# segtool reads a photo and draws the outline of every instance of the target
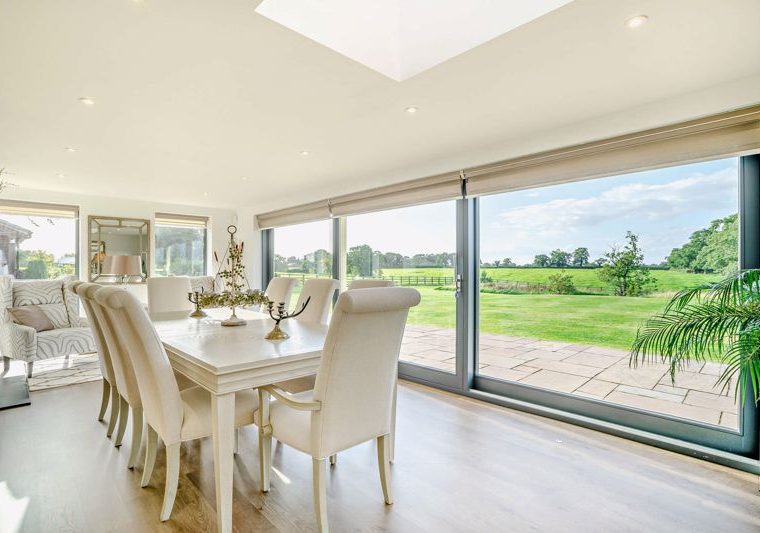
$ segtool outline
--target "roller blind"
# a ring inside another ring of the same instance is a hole
[[[258,215],[257,220],[260,229],[264,229],[325,219],[331,216],[344,216],[459,198],[463,190],[461,176],[466,177],[466,194],[473,196],[601,177],[622,173],[633,172],[724,157],[746,155],[760,152],[760,105],[746,108],[641,132],[544,152],[346,195]]]
[[[267,229],[327,219],[330,218],[330,212],[327,200],[316,202],[256,215],[257,224],[259,229]]]
[[[660,128],[568,148],[550,151],[465,170],[468,195],[480,195],[601,177],[622,173],[641,171],[677,164],[686,164],[721,157],[746,155],[760,151],[760,106],[745,110],[692,121],[678,125]]]
[[[206,228],[208,223],[208,217],[199,216],[161,213],[156,213],[155,220],[156,225],[161,225],[181,227]]]
[[[20,201],[4,200],[0,202],[0,214],[46,217],[69,218],[77,218],[79,214],[78,207],[74,206]]]

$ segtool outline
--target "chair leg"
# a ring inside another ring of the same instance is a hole
[[[129,459],[128,462],[128,468],[133,470],[136,465],[142,442],[143,418],[143,412],[142,408],[132,408],[132,440]]]
[[[119,422],[116,436],[114,442],[114,447],[119,447],[121,446],[126,427],[128,416],[129,418],[129,405],[127,401],[122,397],[120,397],[119,418]]]
[[[28,379],[32,377],[33,367],[34,362],[32,361],[30,361],[26,363],[27,377]]]
[[[397,381],[395,382],[393,392],[391,412],[391,419],[389,441],[389,448],[388,459],[390,462],[394,462],[395,458],[396,423],[397,399]]]
[[[390,471],[389,450],[389,446],[391,439],[390,435],[384,435],[377,438],[377,446],[378,466],[380,475],[380,479],[384,497],[385,503],[389,505],[393,503],[390,485]]]
[[[158,436],[157,434],[150,425],[146,425],[146,451],[144,467],[141,482],[141,487],[145,487],[150,483],[150,479],[154,468],[158,444]]]
[[[334,466],[337,462],[337,454],[334,454],[329,457],[329,462],[331,466]]]
[[[161,521],[169,520],[174,503],[177,491],[180,466],[180,442],[166,446],[166,476],[164,498],[160,518]]]
[[[327,533],[329,530],[326,506],[327,506],[326,495],[326,460],[313,458],[313,501],[316,520],[320,533]]]
[[[110,383],[106,379],[102,379],[102,392],[101,403],[99,412],[97,420],[102,422],[104,419],[106,410],[109,402],[110,394]]]
[[[3,356],[3,370],[2,374],[4,375],[8,373],[10,369],[10,358],[8,357]]]
[[[119,415],[120,400],[120,396],[116,387],[112,385],[110,392],[110,402],[111,406],[109,423],[107,430],[107,437],[110,438],[116,426]]]
[[[238,454],[239,438],[239,433],[240,429],[236,427],[234,435],[233,448],[233,452],[236,456]]]

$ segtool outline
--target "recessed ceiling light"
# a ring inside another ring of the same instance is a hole
[[[77,149],[72,147],[64,147],[65,151],[72,153],[77,151]]]
[[[300,153],[301,156],[309,156],[310,154],[311,153],[307,150],[302,150]]]
[[[414,114],[418,112],[419,108],[416,106],[409,106],[406,108],[406,112],[410,114]]]
[[[203,192],[203,196],[206,197],[208,196],[208,192]]]
[[[79,102],[87,106],[92,106],[95,104],[95,100],[93,98],[89,97],[79,97]]]
[[[65,174],[61,173],[60,173],[56,175],[58,176],[57,177],[61,179],[65,178]]]
[[[648,20],[648,16],[644,15],[637,15],[626,20],[625,25],[631,29],[635,29],[640,27],[645,24]]]
[[[247,181],[248,179],[248,177],[241,177],[242,182],[243,181]]]

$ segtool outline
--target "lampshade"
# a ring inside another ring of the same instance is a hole
[[[140,255],[121,255],[109,256],[111,255],[105,257],[103,264],[102,273],[107,275],[126,276],[142,276],[142,263]]]

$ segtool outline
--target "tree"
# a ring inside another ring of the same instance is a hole
[[[656,282],[651,276],[650,272],[645,266],[643,260],[644,256],[638,244],[638,236],[629,231],[626,234],[627,244],[622,248],[615,246],[604,256],[605,261],[598,273],[599,278],[606,283],[610,284],[616,296],[639,296],[655,290]]]
[[[550,263],[550,257],[545,254],[539,254],[534,257],[534,263],[533,261],[534,266],[539,267],[548,267]]]
[[[547,285],[547,290],[552,293],[559,294],[574,294],[576,291],[574,284],[572,275],[568,274],[563,270],[558,273],[548,276]]]
[[[569,266],[571,254],[563,251],[559,249],[554,249],[551,253],[549,260],[550,265],[549,266],[557,268],[563,268]]]
[[[505,258],[501,261],[502,267],[513,267],[517,266],[512,260],[512,259],[508,257],[506,258]]]
[[[499,268],[501,264],[501,260],[497,260],[499,259],[493,261],[493,265],[495,268]]]
[[[368,245],[365,244],[349,248],[346,258],[347,270],[349,275],[354,276],[368,277],[372,276],[372,269],[373,249]]]
[[[672,268],[685,269],[697,271],[717,271],[728,272],[736,269],[738,261],[738,218],[735,213],[726,217],[714,220],[705,228],[694,232],[683,246],[673,249],[667,259],[667,264]]]
[[[574,250],[572,257],[572,265],[576,267],[583,267],[587,265],[589,261],[589,252],[587,248],[583,247],[579,247]]]

